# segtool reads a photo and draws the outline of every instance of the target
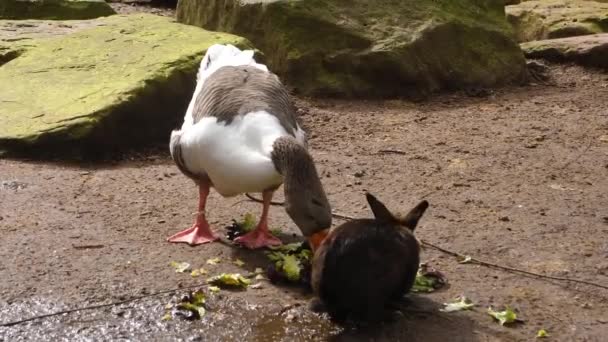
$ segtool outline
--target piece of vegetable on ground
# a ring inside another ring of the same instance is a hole
[[[270,252],[266,252],[267,257],[274,263],[267,268],[267,277],[274,283],[282,281],[290,283],[298,283],[309,286],[310,282],[310,275],[312,252],[306,243],[293,243],[271,248]]]
[[[245,277],[240,274],[236,273],[223,273],[221,274],[207,279],[207,283],[215,285],[220,287],[231,288],[247,288],[248,285],[250,285],[251,281]]]
[[[245,234],[251,231],[255,228],[256,224],[256,219],[254,215],[250,213],[246,213],[241,221],[231,220],[233,221],[231,225],[227,227],[227,231],[226,235],[227,239],[232,241],[236,238]]]
[[[169,304],[164,308],[167,310],[161,320],[166,321],[170,320],[174,317],[179,317],[188,320],[194,320],[201,319],[205,315],[206,311],[205,307],[206,297],[205,293],[201,290],[187,293],[175,304]]]
[[[176,273],[183,273],[189,270],[191,265],[189,263],[185,262],[181,262],[171,261],[170,264],[170,266],[174,268]]]
[[[472,309],[475,305],[471,300],[464,296],[459,296],[461,297],[456,298],[456,301],[449,303],[444,303],[444,308],[440,309],[440,311],[445,312],[452,312]]]
[[[447,282],[447,278],[440,272],[430,267],[425,264],[421,264],[416,277],[415,282],[412,288],[411,292],[422,293],[426,293],[433,292],[443,287]]]
[[[549,335],[545,329],[541,329],[537,332],[536,337],[539,338],[544,338],[549,337]]]
[[[519,322],[523,322],[523,321],[517,318],[517,314],[511,309],[509,307],[505,307],[505,311],[494,311],[490,306],[487,311],[487,313],[500,323],[502,325],[514,323]]]

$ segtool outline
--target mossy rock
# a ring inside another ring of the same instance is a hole
[[[58,20],[91,19],[117,14],[104,0],[0,0],[0,19],[35,19]]]
[[[568,37],[608,32],[608,3],[602,3],[594,1],[574,0],[539,0],[535,1],[528,1],[515,5],[506,7],[507,19],[514,28],[516,39],[520,42]]]
[[[372,2],[367,0],[338,1],[334,0],[179,0],[177,11],[178,21],[213,30],[235,33],[249,39],[266,55],[268,66],[298,92],[305,95],[365,96],[372,97],[417,96],[440,90],[476,86],[489,86],[522,81],[525,77],[525,64],[522,52],[511,36],[510,28],[504,17],[504,6],[496,0],[380,0]]]
[[[573,62],[585,66],[601,68],[608,71],[608,34],[603,34],[591,35],[545,40],[528,42],[521,45],[526,56],[530,58],[535,58],[544,59],[555,62]]]
[[[32,39],[28,47],[17,46],[18,55],[0,67],[0,148],[6,152],[42,152],[61,149],[106,150],[150,141],[154,139],[167,140],[170,131],[182,119],[193,91],[198,65],[208,47],[216,43],[231,44],[244,48],[252,47],[247,40],[230,34],[211,32],[195,27],[175,23],[170,18],[144,14],[98,18],[96,27],[83,29],[64,36]]]
[[[67,21],[45,20],[0,20],[0,66],[5,63],[15,58],[23,52],[28,49],[36,46],[37,42],[42,41],[37,38],[48,38],[57,36],[61,36],[86,28],[95,27],[103,23],[101,21],[93,20],[71,20]]]

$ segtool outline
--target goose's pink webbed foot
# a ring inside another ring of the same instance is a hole
[[[268,212],[273,193],[273,191],[263,191],[263,211],[258,226],[252,231],[235,239],[234,241],[250,249],[255,249],[265,247],[276,246],[282,244],[281,240],[271,234],[268,228]]]
[[[256,229],[246,234],[235,239],[234,241],[250,249],[255,249],[264,247],[277,246],[282,244],[281,240],[276,237],[269,232],[267,226],[265,228],[259,225]]]
[[[174,243],[187,243],[192,246],[207,243],[212,242],[218,239],[212,232],[208,224],[204,218],[203,219],[194,223],[192,227],[173,235],[166,240]]]
[[[197,245],[212,242],[218,239],[213,233],[205,217],[205,212],[206,199],[209,193],[209,189],[210,187],[208,182],[201,182],[199,189],[199,211],[197,215],[196,220],[192,227],[173,235],[166,240],[175,243],[187,243],[191,245]]]

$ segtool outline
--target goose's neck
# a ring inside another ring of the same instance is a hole
[[[283,182],[285,198],[285,210],[306,237],[311,237],[320,231],[327,229],[331,226],[331,209],[320,180],[313,159],[305,147],[301,145],[292,137],[281,137],[275,141],[271,155],[275,168],[283,177]]]
[[[292,137],[281,137],[274,142],[271,157],[277,171],[283,176],[284,180],[285,192],[291,191],[293,187],[304,186],[312,180],[318,180],[318,176],[316,170],[313,160],[306,148],[301,145]]]

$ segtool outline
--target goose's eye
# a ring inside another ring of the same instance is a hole
[[[313,198],[312,201],[312,203],[316,205],[321,207],[322,206],[323,206],[321,202],[318,200]]]

